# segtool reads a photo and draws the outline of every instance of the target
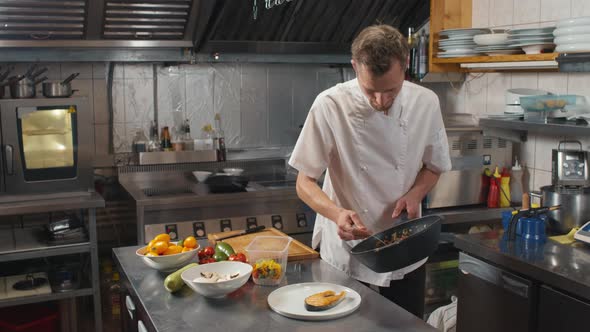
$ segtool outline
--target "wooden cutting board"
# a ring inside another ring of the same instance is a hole
[[[246,252],[245,248],[250,244],[252,240],[258,236],[281,236],[288,237],[288,235],[274,228],[268,228],[264,230],[256,233],[248,234],[224,240],[222,241],[231,245],[236,252]],[[311,248],[294,239],[290,243],[288,255],[288,261],[294,261],[308,259],[314,259],[319,257],[319,253]],[[229,233],[212,233],[208,234],[208,241],[213,246],[218,238],[229,235]]]

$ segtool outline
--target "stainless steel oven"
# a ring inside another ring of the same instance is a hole
[[[0,100],[0,128],[2,148],[2,173],[0,185],[0,200],[12,195],[86,191],[92,188],[92,169],[91,160],[93,152],[94,129],[87,98],[82,97],[77,98]]]

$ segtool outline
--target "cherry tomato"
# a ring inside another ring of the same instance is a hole
[[[236,254],[231,254],[228,258],[229,261],[239,261]]]
[[[204,249],[203,249],[205,256],[213,256],[215,253],[215,249],[213,247],[209,246]]]
[[[200,259],[207,257],[207,256],[204,251],[204,248],[203,250],[199,250],[198,253],[199,260]]]
[[[247,263],[247,258],[245,254],[243,253],[240,253],[236,254],[236,260],[244,263]]]
[[[206,259],[207,263],[213,263],[218,262],[213,258],[211,257]]]

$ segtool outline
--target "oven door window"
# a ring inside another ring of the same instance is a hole
[[[73,178],[77,177],[77,152],[78,148],[77,139],[76,106],[67,105],[63,106],[43,107],[17,107],[17,123],[21,158],[23,165],[23,174],[26,182],[39,181],[47,181]]]

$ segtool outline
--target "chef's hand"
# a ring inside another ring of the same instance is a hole
[[[413,219],[418,217],[420,208],[421,200],[419,197],[415,197],[411,192],[409,192],[400,198],[396,203],[392,216],[393,219],[398,218],[405,209],[408,215],[408,219]]]
[[[358,216],[356,212],[349,210],[342,209],[338,214],[336,221],[338,228],[338,234],[341,239],[346,241],[350,240],[366,238],[370,233],[362,222]]]

